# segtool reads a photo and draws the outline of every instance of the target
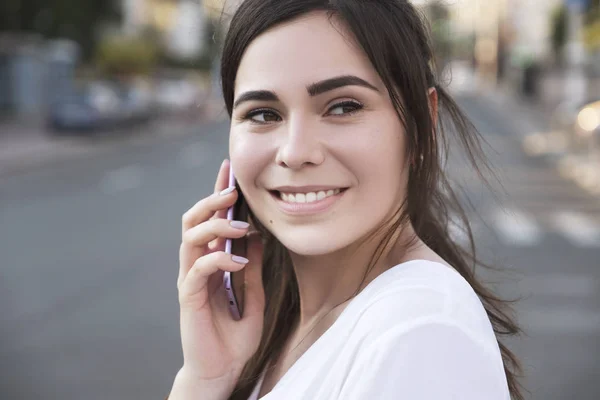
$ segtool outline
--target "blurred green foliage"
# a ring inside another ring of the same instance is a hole
[[[585,13],[585,23],[588,24],[593,24],[599,21],[600,19],[600,0],[588,0],[587,7]]]
[[[453,42],[450,34],[449,15],[448,9],[442,1],[436,0],[427,4],[424,10],[429,22],[430,28],[430,33],[434,54],[434,63],[438,73],[440,73],[452,56],[452,50]]]
[[[583,39],[586,46],[590,51],[600,51],[600,0],[590,0],[586,11],[585,18],[585,24],[583,35]]]
[[[150,36],[138,36],[110,35],[102,39],[98,45],[94,60],[98,68],[103,74],[115,76],[139,75],[151,73],[159,59],[159,50],[157,42]]]
[[[568,38],[568,12],[565,5],[559,5],[552,14],[551,27],[551,45],[556,60],[560,65],[563,61],[563,50]]]
[[[96,43],[96,33],[100,25],[107,21],[120,21],[120,2],[115,0],[19,0],[1,0],[0,5],[0,31],[19,32],[34,32],[48,38],[69,38],[80,44],[83,57],[87,60],[93,56]]]
[[[594,51],[600,51],[600,18],[599,20],[586,26],[584,30],[583,36],[585,45],[589,50]]]

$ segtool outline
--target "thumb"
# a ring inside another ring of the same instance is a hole
[[[262,317],[264,315],[265,299],[262,277],[263,249],[264,249],[261,237],[256,231],[247,235],[247,257],[250,261],[245,268],[245,308],[244,312],[245,316],[258,316]]]

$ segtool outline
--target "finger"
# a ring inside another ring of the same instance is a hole
[[[226,238],[235,239],[240,238],[245,236],[249,229],[249,224],[244,224],[243,221],[230,221],[222,219],[206,221],[184,232],[182,236],[182,240],[179,257],[180,261],[178,282],[178,286],[188,273],[193,263],[197,258],[206,253],[204,250],[207,244],[210,252],[225,250],[224,242]]]
[[[215,184],[215,193],[220,192],[225,189],[226,189],[230,186],[235,186],[229,180],[231,165],[230,161],[226,159],[223,163],[218,175],[217,180]],[[225,218],[227,213],[226,209],[219,210],[215,213],[216,218]]]
[[[247,255],[249,262],[245,269],[245,293],[246,299],[244,312],[245,316],[263,316],[265,305],[265,297],[262,278],[263,245],[261,236],[258,232],[254,232],[247,235]]]
[[[209,220],[217,211],[229,208],[234,205],[238,196],[237,190],[232,191],[224,195],[218,194],[214,194],[203,199],[198,202],[183,215],[182,220],[182,238],[186,231],[205,221]]]
[[[214,251],[223,251],[225,250],[225,246],[226,238],[219,237],[209,243],[208,247],[211,252]]]
[[[204,222],[186,231],[183,236],[182,241],[189,246],[204,246],[218,238],[240,238],[246,235],[249,228],[249,224],[245,224],[241,221],[230,221],[223,219],[216,219]]]
[[[210,276],[219,271],[226,271],[233,272],[238,271],[244,268],[246,263],[240,262],[245,260],[237,256],[233,256],[223,252],[214,252],[202,257],[195,261],[192,267],[180,286],[179,295],[180,305],[183,307],[202,307],[208,299],[207,283]]]
[[[219,169],[215,183],[213,195],[220,192],[228,187],[229,171],[229,162],[226,158],[222,163]],[[226,179],[227,181],[226,185],[223,185],[223,181]],[[210,218],[217,218],[216,214]]]
[[[225,189],[229,186],[229,180],[230,160],[225,159],[222,163],[219,169],[216,180],[214,190],[215,193],[219,192]]]

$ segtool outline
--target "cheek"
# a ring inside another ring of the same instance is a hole
[[[398,123],[388,126],[383,124],[372,129],[369,134],[358,135],[347,141],[347,155],[349,156],[346,160],[347,165],[352,165],[360,187],[370,190],[374,190],[373,195],[380,195],[393,189],[397,190],[399,183],[408,167],[406,153],[406,139],[402,125]]]
[[[392,128],[388,127],[382,127],[369,136],[369,140],[361,143],[362,163],[354,164],[359,185],[355,202],[351,207],[355,209],[352,213],[364,215],[368,223],[364,226],[355,228],[370,231],[384,222],[402,203],[406,195],[406,184],[408,177],[408,166],[406,162],[406,151],[404,131],[401,126]]]
[[[272,159],[272,150],[269,146],[269,142],[263,137],[259,135],[253,135],[239,128],[231,129],[229,147],[229,154],[236,178],[242,189],[246,193],[250,195],[256,189],[256,185],[261,173]]]

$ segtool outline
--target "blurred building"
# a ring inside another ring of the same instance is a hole
[[[499,72],[505,63],[513,64],[546,59],[551,54],[551,43],[550,39],[552,14],[556,8],[564,0],[457,0],[449,8],[451,16],[453,35],[460,37],[472,36],[474,43],[474,61],[485,69],[484,73],[491,77]]]
[[[529,55],[536,59],[540,60],[547,59],[551,54],[551,24],[553,12],[564,0],[507,0],[506,17],[510,25],[512,32],[512,44],[514,51],[525,55]]]
[[[129,34],[137,34],[149,29],[159,34],[167,52],[172,56],[183,59],[193,59],[198,57],[204,52],[205,39],[206,14],[202,2],[198,0],[122,0],[123,12],[123,30]]]

